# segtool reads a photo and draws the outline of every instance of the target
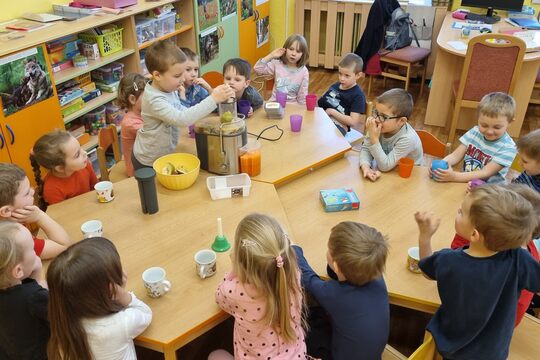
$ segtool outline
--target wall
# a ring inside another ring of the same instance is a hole
[[[48,12],[52,11],[52,4],[68,4],[72,0],[2,0],[2,10],[0,13],[0,21],[4,21],[19,17],[26,12],[33,12],[37,13],[44,12]]]
[[[287,37],[292,34],[298,32],[294,29],[295,11],[295,0],[270,0],[270,48],[274,49],[278,47],[282,47]],[[288,13],[288,19],[286,18]]]

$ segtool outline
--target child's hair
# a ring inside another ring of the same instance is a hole
[[[2,220],[0,223],[0,289],[4,289],[7,288],[12,280],[11,272],[16,264],[22,262],[23,251],[15,239],[15,235],[17,231],[20,231],[20,225],[18,223],[6,220]]]
[[[302,55],[296,65],[299,68],[303,66],[308,62],[309,58],[309,51],[306,39],[302,35],[298,34],[293,34],[286,39],[283,48],[287,49],[296,42],[298,47],[298,51],[302,52]],[[286,63],[286,53],[284,53],[280,59],[283,63]]]
[[[359,286],[378,278],[383,274],[388,253],[388,243],[386,238],[376,229],[360,223],[349,221],[344,221],[333,227],[328,242],[328,246],[330,254],[347,280],[353,284]]]
[[[518,139],[517,143],[516,143],[518,151],[524,154],[529,157],[533,158],[536,161],[540,161],[540,128],[533,131]]]
[[[395,116],[397,116],[409,118],[412,113],[413,109],[413,99],[411,95],[406,90],[398,88],[394,88],[387,91],[380,95],[376,98],[376,102],[384,105],[389,107],[393,112]]]
[[[532,235],[538,226],[538,217],[533,208],[530,202],[516,192],[498,185],[485,185],[473,189],[468,196],[471,200],[470,212],[469,216],[472,225],[478,232],[484,236],[484,246],[491,251],[502,251],[517,248],[527,243],[532,239]]]
[[[136,73],[127,73],[120,81],[118,91],[118,96],[117,101],[119,106],[124,109],[130,109],[132,105],[129,100],[129,96],[133,95],[137,100],[143,92],[147,82],[146,78],[140,74]]]
[[[496,118],[500,116],[506,117],[509,122],[513,120],[515,115],[516,103],[513,97],[505,93],[501,92],[494,92],[485,95],[481,100],[478,106],[477,111],[478,115],[483,115],[492,118]]]
[[[534,190],[530,187],[524,184],[514,183],[505,184],[501,185],[503,187],[513,191],[520,195],[524,198],[532,205],[534,213],[540,218],[540,194]],[[540,221],[539,221],[536,228],[533,233],[532,238],[536,238],[540,236]]]
[[[230,68],[234,68],[235,71],[237,75],[244,76],[246,80],[250,80],[251,76],[251,65],[246,60],[239,58],[233,58],[226,61],[223,66],[223,74],[225,74]]]
[[[180,50],[185,54],[187,59],[191,61],[198,61],[198,55],[193,51],[189,48],[185,47],[181,47]]]
[[[49,315],[51,335],[48,347],[48,359],[53,360],[93,360],[87,337],[82,322],[86,318],[100,318],[121,311],[124,307],[114,300],[115,292],[115,285],[123,285],[123,274],[120,257],[113,243],[105,238],[97,237],[83,240],[71,246],[52,261],[47,272],[47,282],[49,286]]]
[[[18,192],[19,185],[26,177],[25,171],[18,166],[14,164],[8,163],[0,163],[0,207],[13,204],[15,198]]]
[[[354,53],[348,53],[341,59],[338,65],[339,67],[346,68],[353,68],[354,73],[356,74],[360,72],[362,72],[363,66],[363,61],[361,57]]]
[[[151,45],[146,52],[145,57],[145,63],[148,70],[151,74],[155,71],[162,73],[166,72],[172,65],[179,63],[183,63],[188,60],[186,56],[171,40],[161,40],[163,41],[158,41]]]
[[[41,177],[41,174],[40,165],[51,172],[56,166],[61,166],[65,164],[66,155],[61,147],[69,141],[72,136],[68,132],[61,130],[55,130],[40,137],[35,143],[30,155],[30,159],[37,187],[36,191],[38,200],[38,206],[44,211],[46,210],[47,204],[43,198],[43,181]]]
[[[286,341],[295,341],[296,337],[294,330],[291,326],[291,319],[290,304],[294,302],[293,295],[303,293],[300,285],[297,259],[295,253],[291,248],[288,237],[279,223],[272,217],[261,214],[254,213],[245,217],[236,228],[234,254],[234,272],[242,283],[249,283],[259,290],[266,300],[267,308],[265,319],[273,328],[279,328]],[[300,307],[304,304],[295,304]]]

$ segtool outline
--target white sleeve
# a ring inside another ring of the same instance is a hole
[[[126,334],[127,338],[133,339],[142,333],[149,325],[152,319],[152,312],[150,308],[143,302],[136,297],[134,293],[130,292],[132,299],[131,303],[129,304],[127,308],[123,310],[125,313],[125,326]]]
[[[180,126],[188,126],[208,115],[216,108],[216,104],[213,98],[209,96],[199,103],[189,108],[177,109],[169,103],[168,99],[164,97],[157,97],[152,100],[152,108],[149,112],[151,115],[169,125]]]
[[[397,164],[400,159],[410,154],[414,146],[411,141],[408,137],[404,136],[398,140],[391,151],[387,155],[384,151],[380,143],[373,144],[369,146],[369,152],[377,162],[378,167],[380,171],[386,172],[392,170]]]
[[[369,165],[371,168],[371,162],[372,164],[373,157],[370,152],[371,141],[370,141],[369,137],[366,137],[362,145],[359,157],[359,165],[360,167],[365,164]]]

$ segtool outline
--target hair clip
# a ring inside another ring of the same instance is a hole
[[[283,267],[284,263],[283,259],[281,255],[279,255],[274,259],[276,260],[276,264],[277,268],[281,268]]]
[[[139,91],[139,89],[136,83],[137,82],[133,82],[133,86],[135,91]]]
[[[241,246],[244,247],[248,247],[255,246],[256,244],[256,242],[252,240],[248,239],[243,239],[242,242]]]

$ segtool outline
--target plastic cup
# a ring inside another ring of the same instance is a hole
[[[412,170],[414,166],[414,160],[410,158],[401,158],[398,163],[399,169],[399,176],[403,178],[407,178],[411,176]]]
[[[314,94],[310,94],[306,95],[306,109],[309,111],[313,111],[317,104],[317,96]]]
[[[290,116],[290,120],[291,130],[293,132],[300,132],[303,118],[302,115],[295,114]]]
[[[188,132],[190,138],[195,138],[195,124],[191,124],[193,125],[190,125],[188,129],[189,129]]]
[[[281,107],[285,108],[287,101],[287,93],[278,91],[276,93],[276,100],[281,106]]]
[[[249,100],[239,100],[238,103],[238,112],[243,114],[246,118],[247,117],[251,106],[251,104]]]
[[[245,173],[252,177],[259,175],[261,171],[261,150],[260,152],[261,145],[259,141],[251,139],[249,139],[247,144],[240,149],[242,154],[240,157],[240,169],[241,173]]]
[[[438,169],[443,169],[445,170],[449,168],[449,165],[447,161],[443,160],[433,160],[431,163],[432,179],[433,177],[433,173]]]

